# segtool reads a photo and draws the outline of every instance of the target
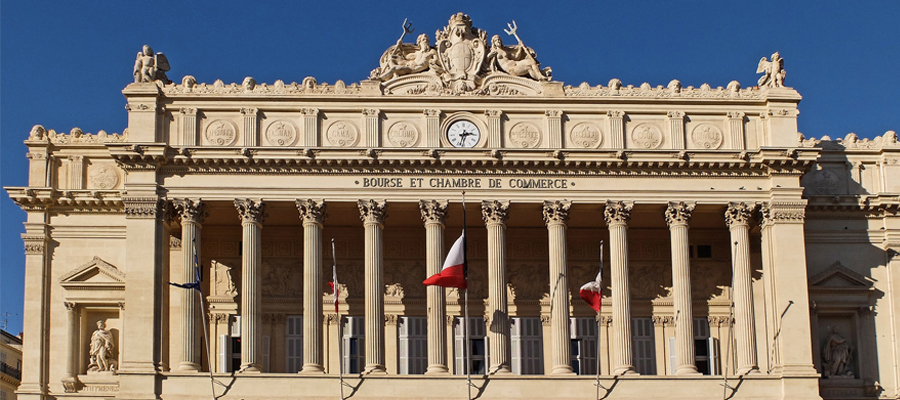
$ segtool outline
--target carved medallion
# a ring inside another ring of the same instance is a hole
[[[359,141],[359,134],[357,128],[348,122],[340,121],[331,125],[326,132],[326,137],[332,145],[344,147],[354,146]]]
[[[691,134],[691,140],[696,147],[704,149],[718,149],[721,145],[723,141],[723,135],[720,129],[714,125],[703,123],[694,128]]]
[[[569,133],[569,141],[575,146],[583,148],[596,148],[602,143],[602,135],[599,129],[595,125],[588,123],[580,123],[573,128]]]
[[[404,122],[399,122],[392,125],[388,133],[388,138],[391,143],[398,147],[411,147],[417,144],[419,136],[418,128],[412,123],[403,121]]]
[[[633,129],[631,133],[631,140],[634,145],[639,148],[652,149],[658,148],[662,141],[662,136],[660,130],[656,126],[645,124],[640,124]]]
[[[211,144],[219,146],[230,146],[235,142],[237,129],[235,124],[229,121],[223,120],[212,121],[207,127],[206,132],[206,139]]]
[[[110,165],[99,165],[91,169],[91,171],[89,179],[93,188],[102,189],[113,189],[118,185],[119,177],[114,167]]]
[[[284,120],[278,120],[269,125],[265,133],[265,137],[270,144],[278,146],[288,146],[293,145],[297,137],[297,129],[290,121]]]
[[[816,194],[825,195],[838,194],[838,177],[834,172],[827,169],[821,169],[823,170],[816,171],[813,186],[815,189]]]
[[[508,136],[510,143],[516,147],[525,148],[533,148],[538,146],[541,141],[541,133],[539,129],[531,123],[522,122],[515,125],[510,129]]]

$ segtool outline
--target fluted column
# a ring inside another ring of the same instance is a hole
[[[695,352],[694,347],[692,305],[690,279],[689,245],[688,234],[688,223],[692,215],[695,205],[682,202],[669,202],[665,217],[670,230],[671,241],[673,288],[675,323],[676,351],[676,363],[675,374],[699,374],[695,362]]]
[[[259,333],[261,315],[260,311],[261,295],[260,274],[261,256],[261,234],[262,224],[267,216],[265,203],[248,199],[235,199],[235,205],[242,221],[243,233],[242,258],[241,320],[241,372],[261,372],[261,337]]]
[[[633,205],[619,201],[617,202],[608,202],[604,212],[604,216],[610,232],[610,257],[612,300],[612,323],[613,373],[617,375],[636,372],[633,365],[631,326],[630,300],[628,276],[628,248],[627,235],[628,223]]]
[[[182,199],[176,199],[172,202],[181,220],[182,232],[182,273],[180,279],[181,283],[186,283],[195,281],[194,254],[200,260],[200,236],[203,222],[208,213],[204,204],[198,200]],[[198,330],[198,294],[193,290],[179,290],[181,299],[182,341],[181,357],[177,369],[181,371],[201,371],[201,359]]]
[[[551,365],[552,363],[551,374],[573,374],[570,362],[569,302],[567,268],[567,249],[566,232],[571,202],[565,201],[543,201],[543,218],[548,228],[549,246],[549,256],[551,307],[550,323],[551,329]]]
[[[387,216],[385,201],[379,202],[371,200],[358,200],[360,216],[365,228],[365,323],[365,360],[366,364],[364,374],[385,374],[384,341],[384,293],[385,289],[383,274],[383,224]]]
[[[425,374],[448,374],[446,338],[446,329],[444,321],[445,312],[445,289],[439,286],[431,285],[426,288],[427,294],[427,331],[428,365]],[[442,268],[443,248],[443,233],[447,212],[448,202],[420,200],[419,205],[421,215],[426,231],[426,277],[440,273]]]
[[[77,391],[78,357],[77,353],[79,344],[79,335],[78,328],[79,320],[77,303],[72,302],[65,302],[67,322],[67,333],[69,341],[67,348],[66,358],[67,362],[66,367],[66,373],[62,380],[65,392],[69,393]]]
[[[732,246],[733,270],[733,303],[735,320],[734,325],[734,333],[736,341],[737,373],[741,375],[753,372],[758,373],[756,341],[753,300],[751,289],[751,271],[749,253],[749,221],[755,207],[742,202],[740,203],[729,203],[725,213],[725,220],[730,230]]]
[[[509,202],[493,201],[482,201],[482,215],[487,228],[488,248],[488,309],[490,324],[488,335],[490,347],[490,366],[488,370],[491,374],[511,373],[510,334],[510,325],[508,312],[507,291],[507,277],[505,233],[508,214]]]
[[[322,289],[322,235],[323,223],[326,216],[326,205],[322,202],[317,202],[311,199],[302,200],[298,199],[296,203],[304,228],[303,299],[303,363],[301,373],[324,374],[323,361],[323,339],[322,324],[323,320]]]

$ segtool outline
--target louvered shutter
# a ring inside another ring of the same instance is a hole
[[[652,320],[651,318],[632,318],[632,333],[634,365],[637,372],[643,375],[656,375],[655,344],[655,337]]]
[[[270,365],[270,355],[271,345],[270,336],[264,335],[262,336],[261,345],[262,350],[261,359],[263,372],[271,372]]]
[[[675,375],[675,371],[677,366],[676,349],[675,350],[676,345],[676,341],[675,337],[669,337],[668,344],[669,363],[670,365],[669,371],[669,375]]]
[[[219,335],[218,354],[218,372],[231,372],[231,361],[232,357],[231,350],[231,337],[228,335]]]

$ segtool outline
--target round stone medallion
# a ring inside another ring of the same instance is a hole
[[[585,148],[596,148],[602,143],[602,135],[599,129],[594,125],[590,123],[579,123],[569,133],[569,138],[570,142],[574,147]]]
[[[332,124],[328,129],[326,133],[326,137],[331,144],[336,146],[345,147],[353,146],[358,142],[359,138],[358,129],[351,123],[344,121],[339,121]]]
[[[91,169],[90,178],[91,187],[99,189],[112,189],[116,187],[119,181],[119,177],[114,166],[108,165],[99,165]]]
[[[718,149],[721,145],[723,141],[723,135],[720,129],[713,125],[704,123],[699,125],[692,130],[691,139],[695,146],[702,149]]]
[[[631,133],[631,140],[634,145],[639,148],[650,149],[654,149],[659,147],[662,141],[662,136],[660,130],[656,126],[647,124],[640,124],[633,129]]]
[[[230,146],[235,142],[237,129],[235,124],[226,120],[217,120],[212,122],[207,126],[206,133],[206,139],[210,144],[218,146]]]
[[[411,147],[417,144],[419,137],[418,129],[412,122],[402,121],[392,125],[388,132],[388,139],[394,146],[401,147]]]
[[[535,125],[526,122],[522,122],[514,125],[508,134],[509,142],[516,147],[523,148],[533,148],[538,146],[541,141],[541,132]]]
[[[297,136],[297,128],[290,121],[284,120],[278,120],[269,125],[266,130],[265,135],[266,138],[269,143],[276,146],[289,146],[295,143]]]

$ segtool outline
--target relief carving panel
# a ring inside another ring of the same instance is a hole
[[[662,135],[660,129],[654,125],[646,124],[638,124],[631,132],[631,141],[634,146],[638,148],[649,149],[656,149],[662,144]]]
[[[225,120],[217,120],[210,123],[207,127],[205,135],[208,142],[213,145],[220,146],[230,146],[234,144],[237,136],[237,127],[233,122]]]
[[[388,139],[394,146],[401,147],[411,147],[417,145],[419,138],[419,131],[415,124],[407,121],[401,121],[392,125],[388,132]]]
[[[693,130],[690,137],[693,144],[697,147],[703,149],[717,149],[722,145],[723,139],[723,135],[721,131],[718,127],[707,123],[697,125]]]
[[[578,123],[569,133],[569,141],[573,146],[581,148],[597,148],[602,142],[602,134],[599,128],[590,123]]]
[[[339,121],[330,125],[326,133],[326,137],[331,144],[335,146],[348,147],[356,145],[359,140],[359,132],[356,126],[346,121]]]
[[[533,148],[538,146],[541,141],[541,131],[533,124],[525,122],[521,122],[514,125],[510,130],[508,134],[509,143],[516,147],[523,148]]]
[[[115,166],[111,164],[99,164],[90,167],[88,180],[90,189],[112,189],[118,186],[119,180],[119,176]]]
[[[277,146],[290,146],[294,144],[297,138],[297,134],[298,130],[294,124],[287,120],[277,120],[268,126],[265,132],[265,137],[269,144]]]

